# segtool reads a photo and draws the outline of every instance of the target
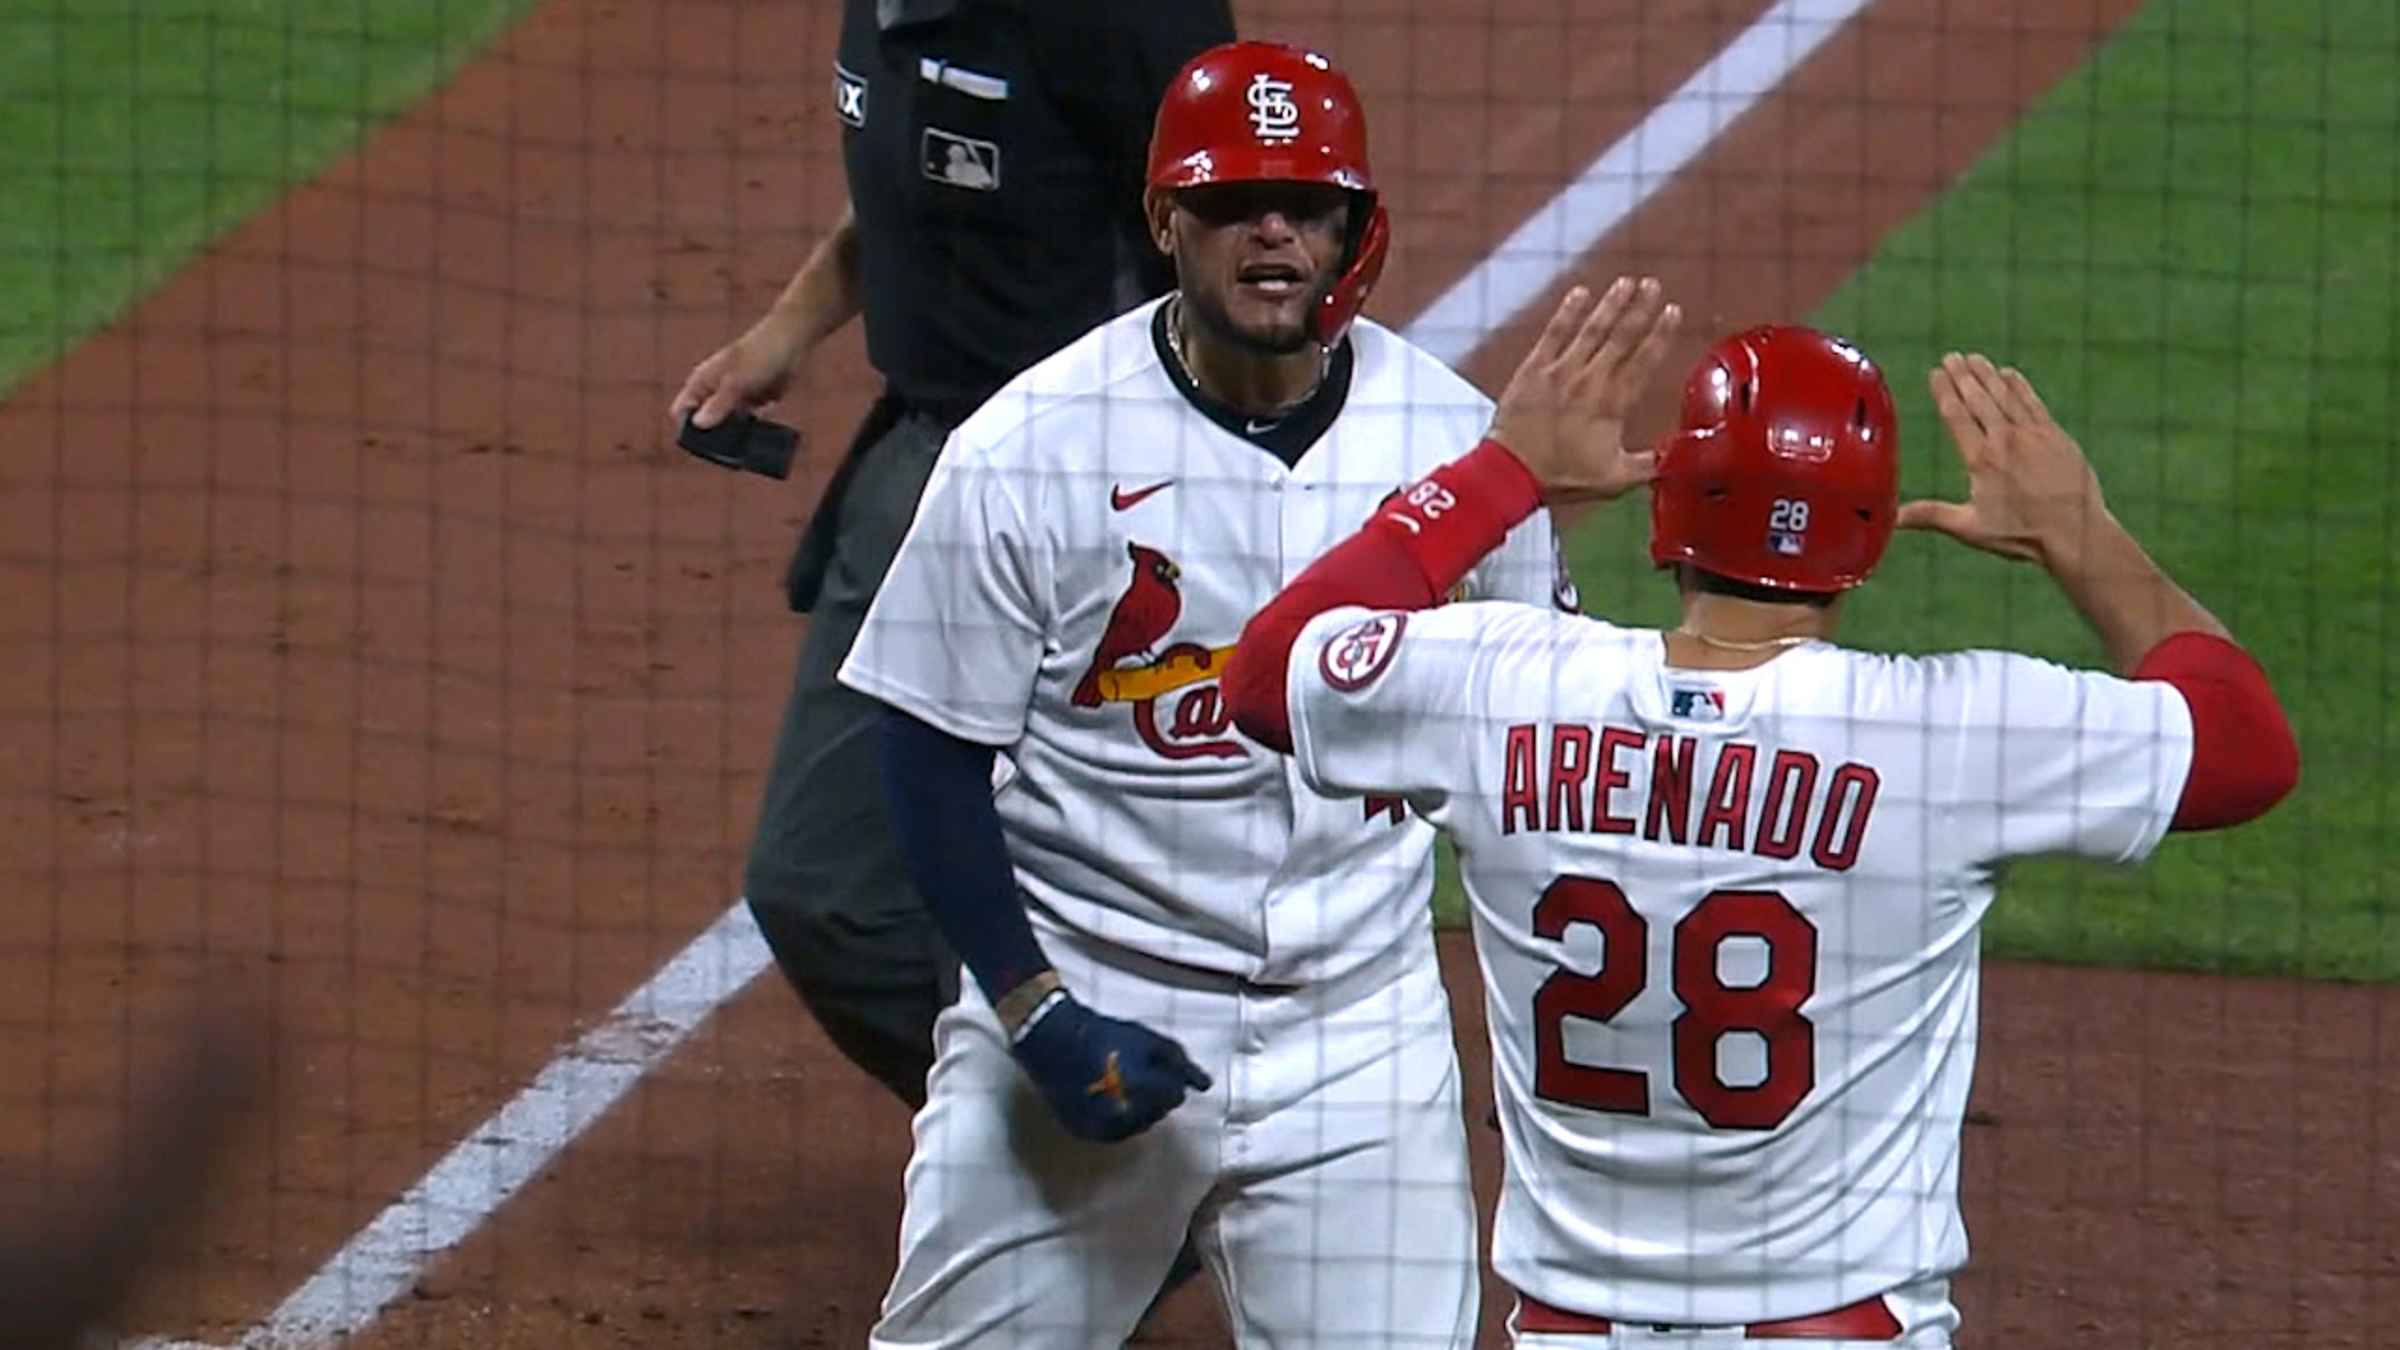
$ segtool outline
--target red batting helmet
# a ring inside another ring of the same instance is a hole
[[[1242,40],[1208,49],[1190,60],[1167,87],[1155,119],[1148,160],[1148,186],[1171,190],[1216,183],[1282,181],[1328,184],[1350,190],[1359,200],[1344,270],[1320,306],[1314,322],[1315,337],[1326,346],[1335,346],[1362,308],[1385,263],[1389,245],[1389,218],[1378,202],[1369,164],[1364,111],[1349,80],[1321,54],[1275,43]]]
[[[1894,527],[1898,492],[1897,425],[1893,400],[1881,372],[1860,350],[1839,338],[1801,326],[1762,326],[1725,338],[1710,349],[1685,383],[1679,428],[1663,445],[1652,493],[1652,557],[1657,564],[1686,563],[1725,578],[1766,588],[1807,592],[1840,591],[1862,583],[1881,558]]]

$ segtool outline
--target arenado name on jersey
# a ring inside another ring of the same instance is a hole
[[[1748,741],[1708,741],[1692,736],[1610,725],[1526,723],[1505,728],[1503,750],[1504,775],[1499,807],[1501,831],[1639,834],[1644,839],[1754,853],[1764,859],[1793,860],[1806,848],[1814,865],[1843,872],[1855,864],[1866,835],[1881,779],[1875,768],[1847,761],[1827,772],[1816,754],[1791,748],[1765,749]],[[1633,782],[1644,759],[1649,765],[1646,785]]]

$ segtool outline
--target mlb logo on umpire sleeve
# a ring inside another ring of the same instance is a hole
[[[834,104],[837,115],[844,123],[855,128],[863,128],[866,122],[868,85],[866,80],[848,71],[837,62],[834,86]]]
[[[923,170],[925,178],[951,186],[982,191],[995,191],[1000,185],[1000,149],[994,142],[958,135],[929,125],[924,132],[922,146]]]

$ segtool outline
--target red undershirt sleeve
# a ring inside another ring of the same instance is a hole
[[[2192,761],[2170,828],[2179,831],[2204,831],[2242,824],[2263,814],[2295,789],[2299,773],[2299,751],[2285,713],[2259,664],[2240,645],[2210,634],[2186,632],[2169,636],[2144,655],[2131,677],[2169,682],[2184,696],[2194,722]]]
[[[1357,533],[1309,566],[1246,625],[1221,684],[1237,728],[1249,738],[1287,755],[1292,749],[1285,685],[1292,646],[1308,621],[1331,609],[1351,605],[1388,610],[1424,609],[1436,605],[1486,555],[1541,504],[1539,484],[1511,451],[1490,439],[1385,502]]]

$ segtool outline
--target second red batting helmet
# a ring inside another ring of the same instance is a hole
[[[1148,155],[1148,186],[1171,190],[1217,183],[1279,181],[1327,184],[1349,190],[1359,199],[1342,274],[1321,303],[1314,324],[1317,341],[1335,346],[1363,307],[1386,262],[1390,231],[1388,216],[1379,203],[1369,163],[1364,111],[1350,82],[1321,54],[1276,43],[1241,41],[1213,47],[1190,60],[1167,87],[1156,116]]]
[[[1679,428],[1663,445],[1652,491],[1652,560],[1662,565],[1681,562],[1729,579],[1765,588],[1806,592],[1840,591],[1862,583],[1885,553],[1898,507],[1897,421],[1892,396],[1880,371],[1857,347],[1830,335],[1801,326],[1762,326],[1725,338],[1710,349],[1685,383]]]

